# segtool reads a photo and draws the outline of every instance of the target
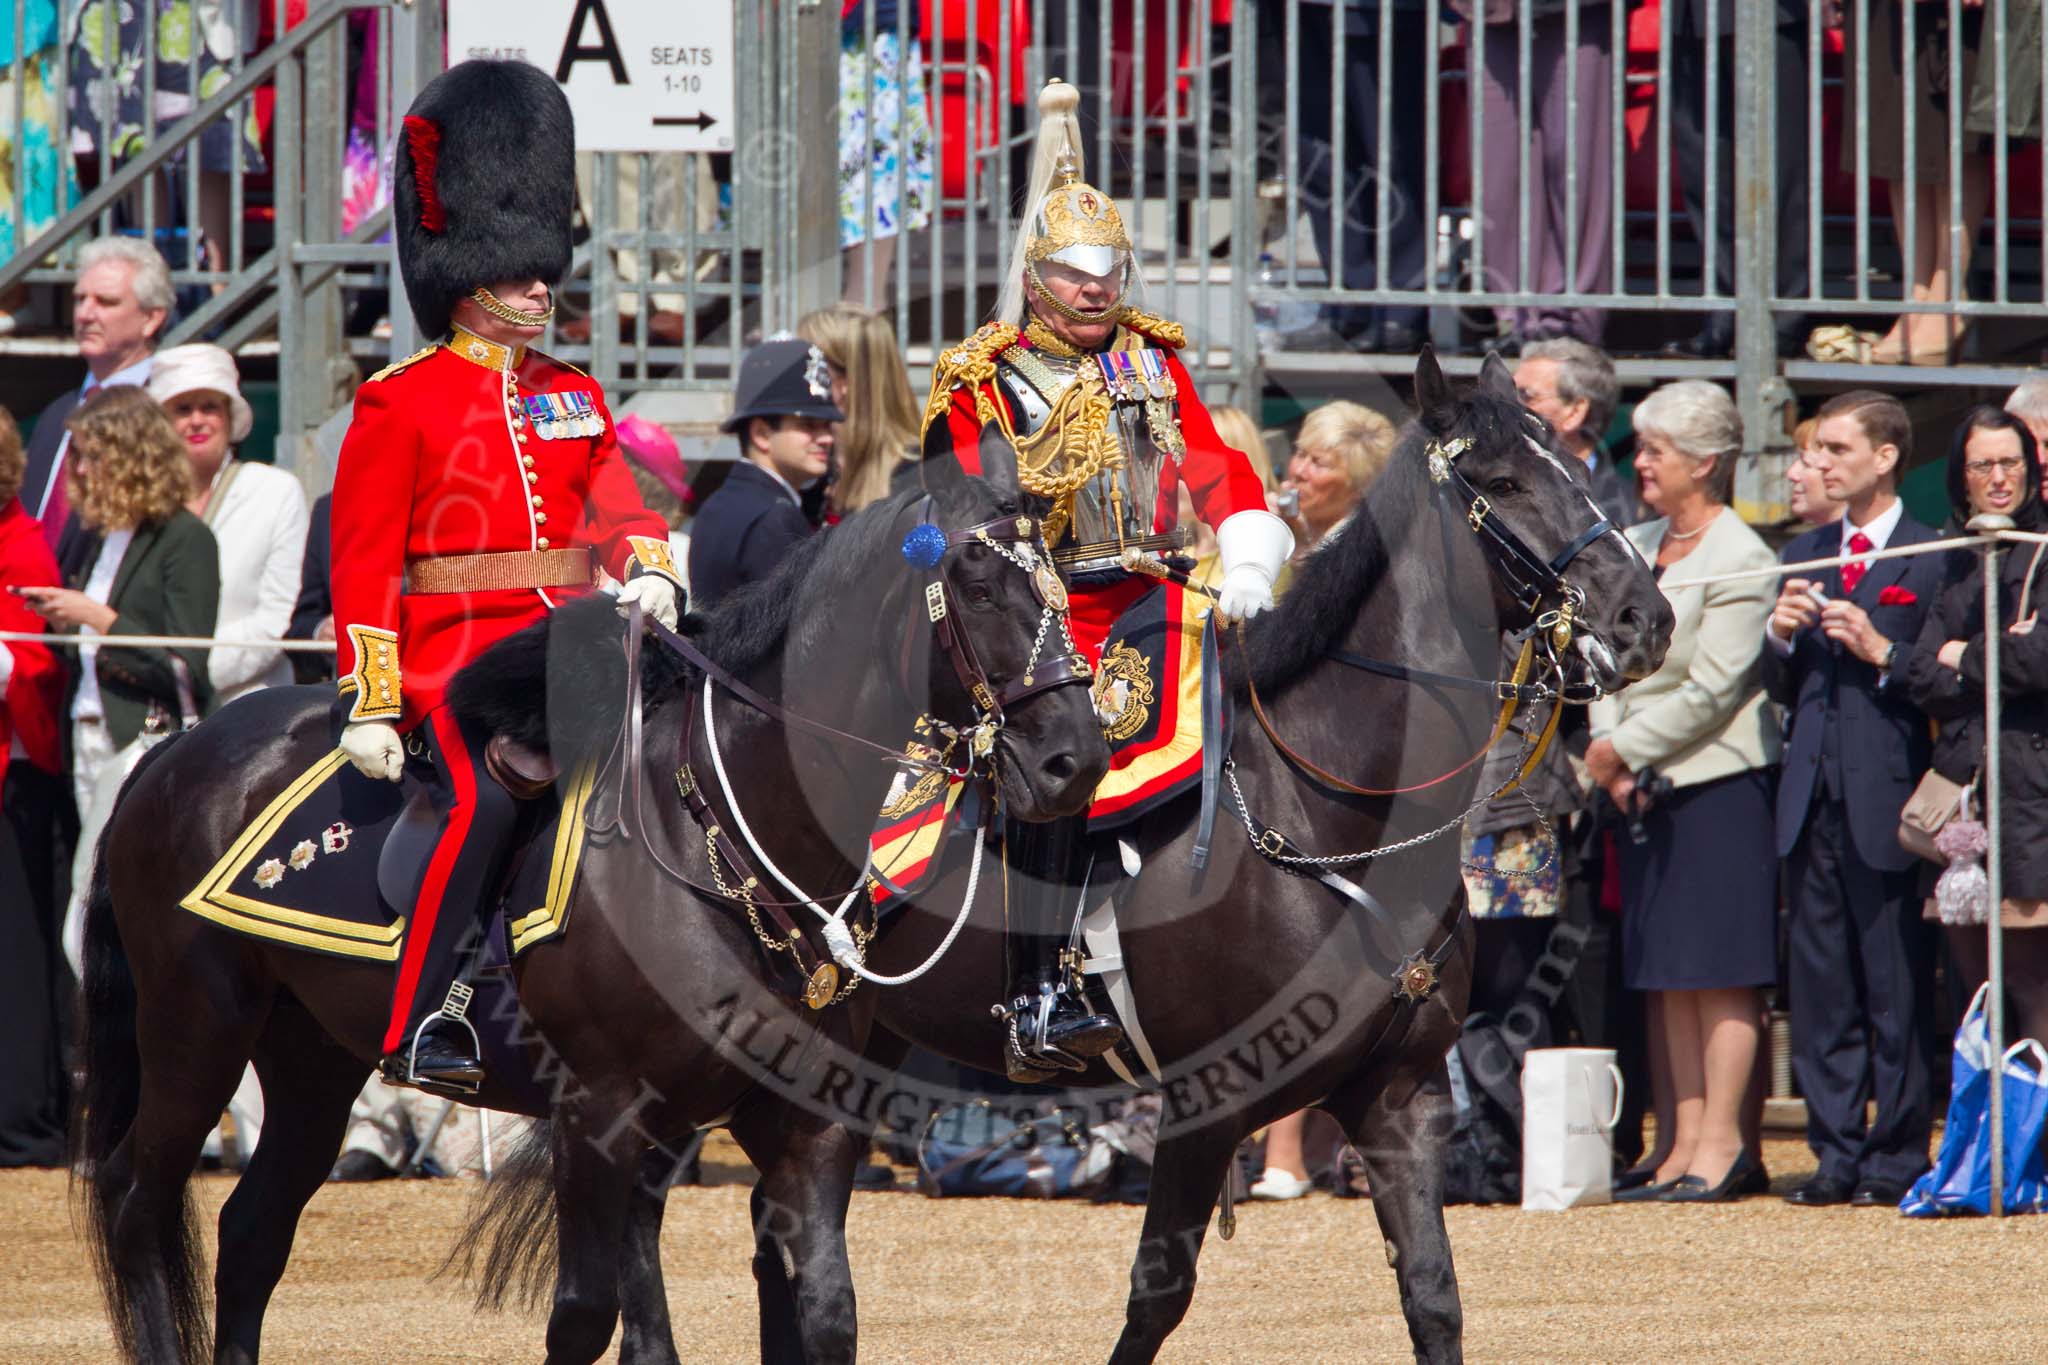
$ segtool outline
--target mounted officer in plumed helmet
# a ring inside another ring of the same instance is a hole
[[[1055,79],[1042,90],[1034,175],[996,319],[938,358],[924,420],[923,457],[956,459],[971,473],[1014,479],[1043,510],[1047,540],[1070,585],[1071,632],[1079,649],[1096,665],[1112,625],[1158,582],[1125,568],[1125,554],[1172,555],[1188,542],[1176,523],[1178,487],[1185,483],[1201,520],[1215,528],[1223,566],[1218,611],[1246,618],[1271,605],[1273,583],[1295,544],[1289,527],[1266,508],[1263,486],[1244,454],[1223,444],[1178,353],[1186,339],[1180,326],[1130,306],[1141,273],[1120,209],[1085,177],[1075,88]],[[1063,950],[1076,906],[1075,858],[1082,821],[1077,818],[1012,836],[1027,893],[1012,896],[1012,935],[1020,965],[1004,1011],[1011,1031],[1010,1071],[1019,1080],[1044,1080],[1114,1046],[1122,1032],[1113,1020],[1090,1012],[1079,1000],[1075,964]],[[1016,469],[983,470],[981,431],[992,422],[1016,448]]]
[[[341,748],[363,774],[398,781],[409,763],[431,783],[443,824],[409,909],[383,1049],[386,1078],[447,1094],[473,1094],[484,1075],[459,973],[496,890],[516,814],[514,799],[485,769],[485,741],[443,704],[446,685],[463,664],[564,601],[591,591],[600,569],[624,584],[619,597],[672,627],[682,604],[664,523],[645,508],[615,439],[605,395],[588,375],[529,348],[553,313],[552,288],[569,270],[575,187],[572,113],[558,85],[524,62],[467,61],[430,81],[405,118],[394,170],[394,221],[405,292],[430,346],[376,374],[361,387],[339,459],[332,501],[332,586],[343,718]]]

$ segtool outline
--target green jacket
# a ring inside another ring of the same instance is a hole
[[[218,552],[213,533],[182,506],[166,522],[138,528],[117,570],[108,604],[118,615],[108,636],[135,635],[211,636],[215,626],[220,588]],[[211,693],[205,649],[102,647],[96,651],[96,672],[109,734],[117,748],[125,747],[141,732],[152,702],[159,704],[175,726],[179,710],[177,679],[171,665],[173,653],[185,660],[197,713],[203,714]],[[92,568],[91,556],[72,571],[71,587],[83,588]],[[68,716],[80,681],[74,668],[64,713]]]

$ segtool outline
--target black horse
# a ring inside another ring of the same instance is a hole
[[[377,1056],[390,967],[319,956],[223,930],[177,906],[257,813],[335,743],[324,689],[282,689],[258,694],[151,750],[130,780],[104,833],[87,904],[85,1076],[75,1140],[97,1270],[121,1351],[147,1361],[255,1361],[264,1311],[286,1263],[298,1217],[334,1161],[352,1101]],[[867,1021],[843,1005],[814,1010],[792,1000],[804,984],[728,902],[680,891],[656,858],[707,888],[735,872],[709,864],[705,836],[670,799],[690,705],[648,711],[642,765],[617,787],[625,804],[584,857],[569,934],[529,950],[515,965],[528,1048],[552,1095],[538,1107],[496,1076],[477,1102],[550,1114],[559,1151],[613,1159],[562,1163],[563,1245],[603,1238],[602,1254],[566,1256],[548,1337],[550,1359],[591,1360],[603,1351],[625,1300],[627,1358],[675,1359],[656,1256],[659,1202],[640,1194],[639,1160],[650,1138],[725,1122],[762,1173],[756,1203],[804,1210],[808,1234],[793,1250],[807,1278],[844,1280],[844,1188],[818,1190],[812,1171],[852,1141],[838,1126],[761,1090],[749,1031],[771,1016],[784,1036],[858,1048]],[[1108,763],[1086,687],[1020,683],[1026,671],[1045,672],[1046,582],[1025,571],[1043,548],[1015,508],[978,481],[938,472],[924,501],[896,497],[799,550],[775,578],[688,625],[702,650],[791,708],[857,739],[783,732],[762,713],[719,697],[721,740],[749,790],[809,791],[827,828],[872,822],[891,780],[871,745],[900,750],[923,713],[966,730],[991,713],[985,683],[1005,713],[990,738],[1000,798],[1013,818],[1038,821],[1081,810]],[[214,1324],[207,1322],[201,1245],[187,1187],[203,1140],[251,1059],[263,1086],[267,1119],[251,1162],[220,1213]],[[567,713],[608,692],[611,719],[559,714],[552,732],[570,747],[616,736],[625,676],[610,605],[598,599],[565,607],[556,619],[604,629],[609,649],[549,662],[582,677]],[[491,691],[494,674],[543,632],[506,642],[470,693],[516,728],[541,711],[541,697]],[[801,1337],[818,1359],[851,1353],[848,1314],[805,1314]],[[809,861],[803,822],[751,805],[781,856]],[[947,532],[943,552],[906,564],[905,535],[925,517]],[[656,651],[647,660],[652,695],[685,699],[682,670]]]
[[[1288,594],[1224,656],[1240,711],[1222,783],[1223,822],[1206,870],[1193,866],[1200,811],[1193,795],[1168,804],[1106,841],[1090,872],[1091,888],[1116,882],[1122,958],[1166,1109],[1118,1362],[1150,1361],[1191,1302],[1197,1253],[1237,1143],[1270,1119],[1313,1103],[1333,1113],[1363,1153],[1418,1358],[1453,1361],[1461,1355],[1461,1310],[1442,1213],[1442,1148],[1451,1117],[1444,1057],[1464,1015],[1471,968],[1455,827],[1475,799],[1476,764],[1501,704],[1490,686],[1503,630],[1536,627],[1545,651],[1569,640],[1552,670],[1616,689],[1655,670],[1668,642],[1672,616],[1644,564],[1601,517],[1494,359],[1475,393],[1458,401],[1427,354],[1416,373],[1420,415],[1345,531],[1303,563]],[[888,1086],[887,1068],[853,1054],[792,1048],[790,1030],[766,1017],[750,1020],[744,1048],[791,1126],[836,1113],[842,1121],[808,1133],[801,1158],[757,1185],[754,1211],[764,1360],[850,1360],[855,1306],[840,1233],[862,1130]],[[920,895],[918,910],[884,922],[866,954],[871,971],[901,977],[945,948],[937,968],[909,983],[861,990],[855,1032],[876,1012],[872,1057],[898,1056],[904,1039],[986,1070],[1001,1071],[1001,1033],[988,1012],[1005,984],[1001,897],[973,899],[962,931],[953,923],[973,870],[954,867]],[[622,1250],[648,1242],[597,1189],[621,1180],[619,1154],[559,1133],[492,1194],[496,1205],[475,1231],[497,1235],[484,1290],[500,1293],[539,1252],[560,1247],[561,1275],[550,1332],[583,1306],[577,1286],[613,1284]],[[734,781],[738,810],[783,813],[768,849],[791,881],[815,894],[857,878],[863,852],[856,827],[788,815],[811,807],[782,772],[762,768]],[[1305,759],[1342,768],[1347,792],[1286,755],[1243,712],[1255,688],[1279,737]],[[605,1070],[607,1046],[594,1039],[588,1051],[564,1057],[581,1075]],[[578,1122],[615,1130],[630,1092],[616,1081],[613,1107]],[[550,1208],[535,1185],[551,1171],[560,1237],[545,1237]],[[1080,1082],[1114,1088],[1118,1080],[1101,1061]],[[643,1263],[636,1300],[653,1297],[654,1268]],[[645,1344],[628,1305],[628,1341]],[[767,724],[747,740],[773,748]]]

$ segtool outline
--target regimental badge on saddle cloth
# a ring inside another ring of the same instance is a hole
[[[526,414],[536,435],[542,440],[552,440],[599,436],[606,430],[605,423],[591,395],[582,391],[569,391],[528,395],[525,399]]]
[[[1111,401],[1122,404],[1142,404],[1153,442],[1179,464],[1186,450],[1176,411],[1177,385],[1167,365],[1165,351],[1149,348],[1108,350],[1096,356]]]
[[[965,774],[928,768],[906,768],[895,773],[870,838],[869,893],[878,908],[913,892],[931,869],[966,785]],[[905,746],[906,756],[926,763],[947,764],[959,742],[957,737],[940,737],[936,723],[929,717],[918,718],[915,737]]]

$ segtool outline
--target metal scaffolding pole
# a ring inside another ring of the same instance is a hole
[[[1985,748],[1983,796],[1987,842],[1986,861],[1988,900],[1987,1016],[1990,1058],[1988,1107],[1991,1169],[1990,1208],[1992,1217],[2003,1217],[2005,1179],[2003,1093],[2005,1039],[2002,926],[2001,787],[2000,736],[2002,701],[1997,560],[2003,547],[1996,533],[2014,529],[2012,518],[1987,513],[1970,519],[1967,530],[1985,537],[1981,552],[1984,576],[1983,619],[1985,646]]]

